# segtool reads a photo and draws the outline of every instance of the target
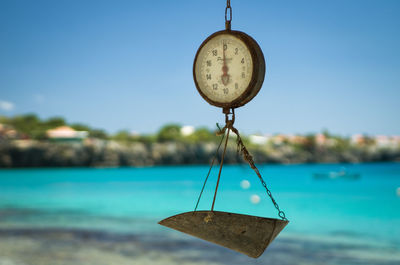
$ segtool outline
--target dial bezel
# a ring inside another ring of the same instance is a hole
[[[193,76],[196,87],[200,95],[210,104],[214,106],[225,108],[236,108],[244,105],[256,96],[261,88],[262,84],[264,80],[265,72],[265,62],[263,54],[260,47],[255,40],[245,33],[240,31],[228,30],[222,30],[212,34],[204,40],[197,51],[194,61],[193,68]],[[196,67],[198,56],[203,47],[211,40],[216,37],[223,34],[228,34],[241,40],[249,51],[252,59],[252,63],[253,67],[251,74],[251,79],[248,86],[241,95],[237,98],[230,102],[220,102],[212,100],[203,93],[201,89],[197,80],[196,73]]]

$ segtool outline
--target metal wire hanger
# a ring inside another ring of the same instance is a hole
[[[281,210],[278,204],[274,198],[266,183],[262,177],[261,174],[255,164],[253,158],[248,151],[243,142],[240,136],[239,132],[233,125],[235,121],[235,115],[234,108],[230,109],[224,109],[225,117],[225,126],[217,132],[217,136],[222,135],[222,137],[211,163],[210,168],[206,177],[199,196],[195,207],[194,212],[196,212],[198,206],[205,187],[213,166],[217,155],[224,139],[226,134],[224,149],[221,156],[220,166],[218,176],[217,183],[215,188],[211,211],[214,211],[214,207],[217,193],[219,185],[224,159],[226,153],[227,145],[229,138],[230,130],[237,136],[237,151],[249,165],[254,171],[258,177],[262,185],[265,189],[274,206],[278,212],[278,216],[284,221],[288,221],[285,214],[283,210]],[[230,113],[232,115],[230,119],[229,117]]]

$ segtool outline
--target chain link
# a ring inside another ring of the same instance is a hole
[[[231,29],[232,11],[232,9],[230,4],[230,0],[227,0],[227,3],[225,11],[225,21],[226,29],[229,30]],[[228,15],[229,12],[229,17]]]
[[[284,212],[279,207],[279,206],[273,197],[271,192],[268,187],[266,183],[263,179],[258,169],[255,165],[254,161],[252,157],[245,146],[240,136],[239,132],[233,125],[235,120],[235,116],[234,109],[231,109],[233,113],[230,113],[229,109],[226,109],[226,113],[224,109],[225,117],[226,124],[221,130],[217,123],[217,126],[220,132],[217,132],[217,135],[223,135],[223,136],[220,142],[206,178],[201,191],[194,211],[196,211],[205,186],[215,159],[218,152],[220,148],[225,135],[226,130],[228,130],[226,141],[223,154],[221,160],[220,169],[218,177],[218,182],[219,182],[222,167],[223,163],[223,157],[226,151],[226,147],[229,137],[229,131],[231,131],[237,135],[237,149],[238,153],[242,155],[244,160],[246,161],[255,172],[259,178],[262,185],[264,187],[274,206],[278,212],[278,216],[284,221],[288,221]],[[211,211],[213,211],[215,200],[216,195],[218,187],[218,183],[217,184],[214,196],[212,207]],[[229,114],[233,114],[230,120],[229,118]]]
[[[227,124],[224,129],[227,127],[232,130],[232,132],[236,134],[237,136],[237,149],[238,153],[242,154],[242,155],[244,159],[250,166],[255,172],[259,178],[262,185],[266,190],[266,191],[278,213],[278,215],[282,220],[286,221],[289,219],[287,219],[285,214],[279,207],[279,206],[273,197],[271,192],[268,188],[266,183],[263,179],[258,169],[255,165],[254,161],[252,157],[245,146],[240,136],[239,132],[233,125],[235,115],[234,113],[234,109],[232,109],[232,120],[230,120]],[[228,114],[226,114],[227,118]]]
[[[272,202],[275,208],[277,209],[279,217],[283,220],[287,221],[286,215],[285,214],[279,207],[279,206],[273,197],[271,192],[268,188],[266,183],[263,179],[258,169],[255,165],[254,161],[252,157],[245,146],[244,145],[239,134],[239,133],[236,128],[231,129],[237,136],[237,138],[238,152],[241,153],[244,159],[250,166],[255,172],[259,178],[262,185],[266,190],[266,191]]]
[[[278,212],[279,217],[283,220],[287,221],[287,219],[285,213],[281,210],[280,210],[279,206],[273,197],[271,192],[268,188],[267,185],[261,176],[261,175],[258,170],[258,169],[254,167],[254,168],[252,167],[254,171],[255,171],[259,178],[263,187],[265,188],[267,193]]]

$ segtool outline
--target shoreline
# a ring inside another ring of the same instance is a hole
[[[13,141],[0,141],[0,167],[5,168],[65,167],[112,167],[135,166],[133,167],[176,165],[195,165],[208,164],[213,158],[218,146],[216,142],[198,142],[194,143],[178,141],[149,143],[135,142],[128,144],[115,141],[103,141],[97,140],[88,142],[70,143],[42,142],[33,142],[24,145]],[[350,146],[344,149],[337,146],[325,146],[316,144],[309,148],[301,148],[294,144],[282,144],[278,145],[249,145],[249,150],[257,164],[299,164],[322,163],[349,163],[372,162],[400,162],[400,148],[394,146],[390,148],[382,148],[374,146]],[[239,164],[244,162],[241,156],[237,151],[237,143],[229,142],[225,158],[225,164]]]
[[[163,164],[159,165],[127,166],[67,166],[49,166],[15,167],[0,167],[0,171],[13,170],[54,170],[77,169],[140,169],[160,168],[185,167],[209,167],[211,164],[200,163],[198,164]],[[400,160],[394,160],[392,161],[372,161],[350,162],[320,162],[298,163],[257,163],[255,164],[260,167],[291,166],[297,166],[324,165],[329,166],[364,165],[368,165],[391,164],[400,164]],[[223,165],[224,167],[237,166],[249,166],[245,163],[228,163]]]
[[[262,262],[279,265],[300,264],[337,264],[394,265],[400,263],[400,249],[385,247],[378,248],[370,244],[355,243],[341,241],[331,242],[322,240],[289,236],[278,237],[260,258],[256,260],[202,240],[179,234],[175,236],[169,236],[164,233],[159,234],[113,233],[100,230],[55,228],[16,228],[10,229],[0,228],[0,262],[10,262],[8,264],[119,264],[134,264],[138,263],[145,264],[229,264],[235,265],[244,264],[258,264]]]

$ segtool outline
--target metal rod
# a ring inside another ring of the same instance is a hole
[[[195,207],[194,212],[196,212],[198,206],[203,192],[208,179],[210,174],[216,158],[218,154],[220,148],[224,139],[225,135],[223,135],[219,144],[217,148],[211,163],[208,173],[204,182],[199,196]]]
[[[211,209],[211,211],[213,211],[216,198],[218,188],[221,174],[224,160],[224,158],[226,151],[227,145],[229,138],[229,136],[230,128],[228,128],[226,139],[224,147],[224,150],[222,154],[221,159],[219,171],[217,182],[214,195],[213,201]]]

